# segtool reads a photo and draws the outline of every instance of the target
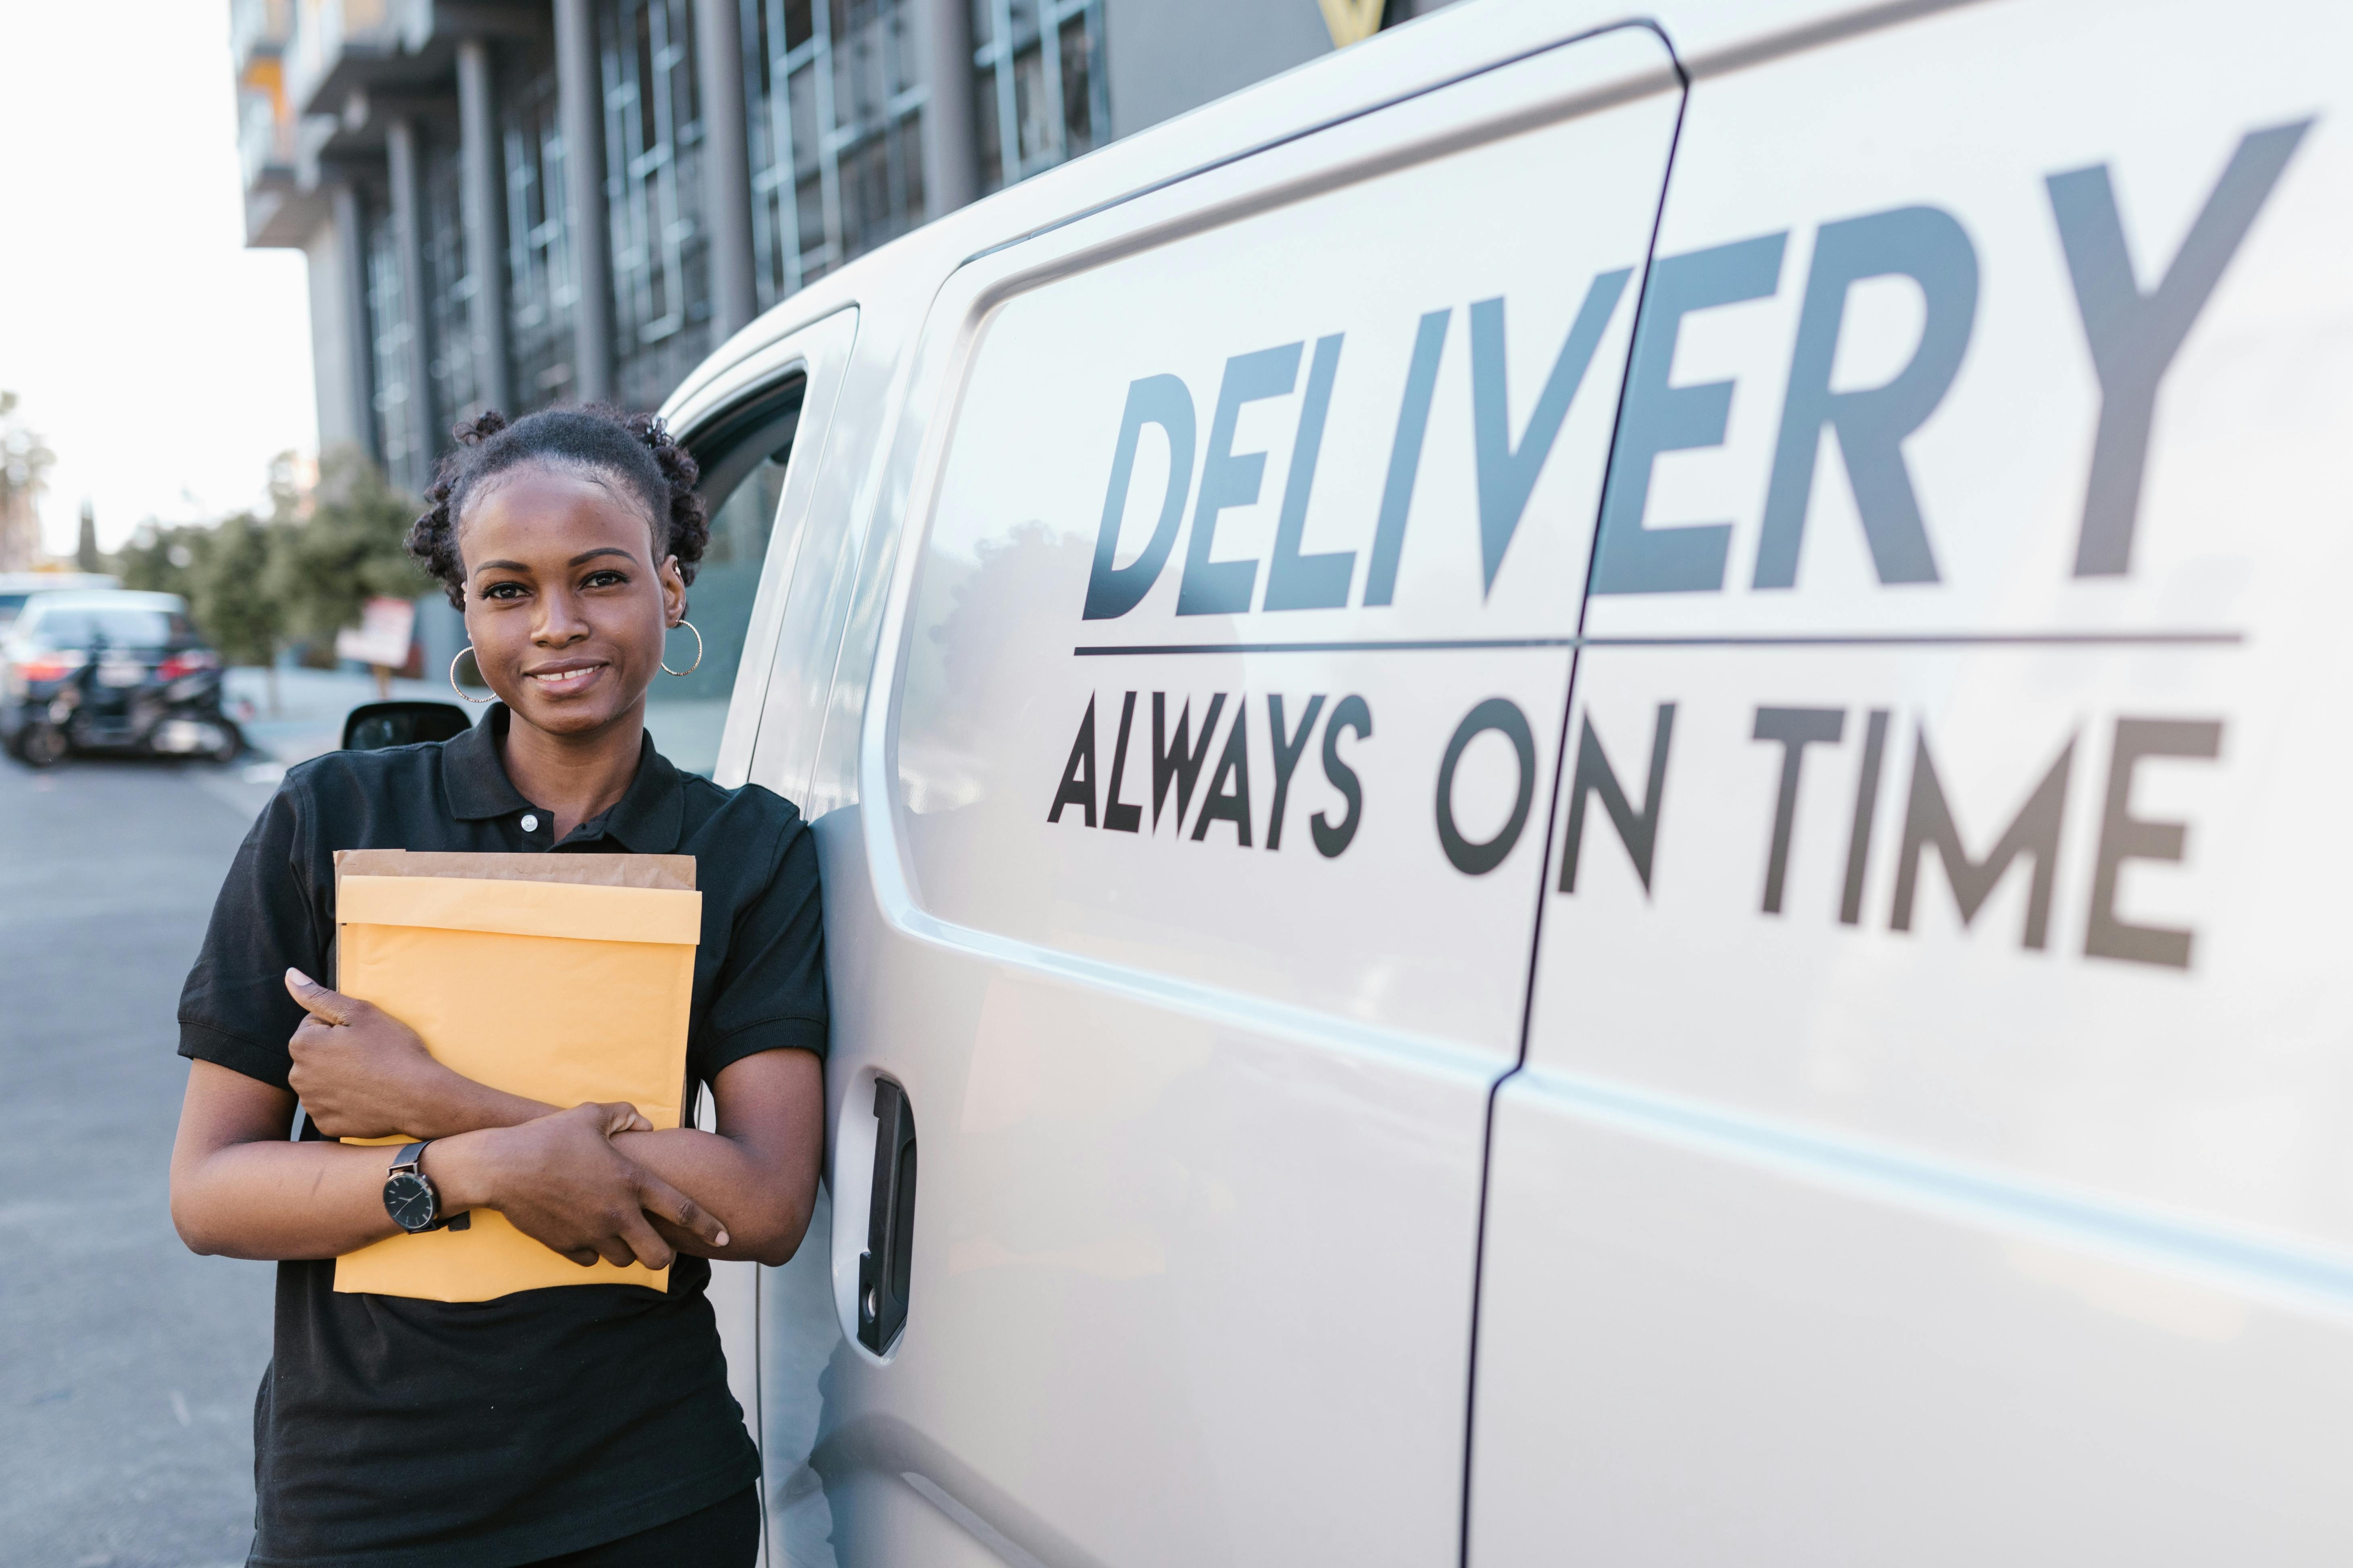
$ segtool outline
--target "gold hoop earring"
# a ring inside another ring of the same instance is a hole
[[[459,660],[474,650],[470,643],[456,652],[450,663],[448,672],[448,679],[454,692],[464,701],[473,705],[485,705],[495,700],[495,697],[478,699],[469,698],[457,682],[456,670]],[[480,669],[478,658],[478,674]]]
[[[697,645],[697,654],[694,663],[685,671],[671,670],[664,660],[661,665],[664,673],[676,677],[684,677],[692,673],[698,668],[703,658],[703,642],[698,630],[691,623],[682,618],[679,625],[694,635]]]

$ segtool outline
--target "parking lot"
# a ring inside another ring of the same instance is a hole
[[[10,1131],[0,1145],[0,1563],[29,1568],[171,1568],[242,1563],[250,1533],[251,1401],[269,1352],[272,1273],[269,1265],[190,1256],[172,1234],[166,1169],[185,1066],[175,1055],[174,1001],[226,865],[270,788],[271,767],[70,761],[44,774],[0,763],[0,1075]]]

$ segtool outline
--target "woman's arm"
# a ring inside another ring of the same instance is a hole
[[[713,1083],[718,1128],[713,1134],[690,1129],[652,1131],[642,1118],[612,1131],[625,1154],[723,1217],[733,1241],[716,1251],[684,1227],[656,1226],[669,1243],[698,1255],[781,1263],[794,1256],[808,1221],[823,1144],[823,1089],[820,1059],[808,1051],[782,1048],[747,1057],[721,1070]],[[528,1124],[554,1115],[557,1107],[483,1086],[433,1060],[415,1033],[384,1011],[289,971],[286,987],[308,1014],[290,1042],[292,1089],[322,1132],[332,1137],[408,1136],[458,1142],[463,1135]],[[444,1158],[438,1142],[427,1164]]]
[[[400,1233],[383,1206],[382,1191],[395,1148],[287,1141],[297,1100],[291,1093],[214,1063],[193,1061],[171,1166],[172,1213],[182,1239],[195,1252],[260,1259],[327,1258]],[[435,1142],[423,1161],[448,1213],[495,1208],[518,1228],[585,1267],[598,1259],[662,1268],[672,1262],[673,1247],[649,1221],[658,1215],[665,1231],[696,1242],[696,1250],[723,1253],[732,1238],[714,1215],[614,1147],[612,1132],[644,1122],[632,1106],[589,1104],[512,1127],[465,1132]]]
[[[332,1138],[371,1138],[404,1135],[417,1139],[442,1139],[474,1131],[512,1126],[552,1114],[561,1108],[485,1086],[435,1060],[411,1028],[371,1004],[344,995],[290,968],[285,974],[286,989],[307,1013],[289,1040],[291,1089],[322,1134]]]
[[[711,1133],[690,1129],[624,1132],[613,1143],[639,1165],[689,1193],[725,1219],[731,1239],[719,1246],[655,1215],[655,1228],[678,1250],[701,1256],[781,1265],[794,1257],[806,1230],[814,1201],[823,1147],[824,1095],[821,1059],[810,1051],[786,1048],[764,1051],[723,1068],[713,1081],[717,1130]]]

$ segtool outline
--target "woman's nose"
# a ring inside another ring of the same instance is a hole
[[[542,595],[540,618],[533,629],[533,642],[543,646],[562,646],[586,636],[589,628],[573,595],[558,591]]]

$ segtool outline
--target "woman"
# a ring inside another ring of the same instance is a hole
[[[732,1396],[706,1289],[712,1257],[783,1263],[797,1250],[811,1208],[819,1156],[826,1018],[818,874],[811,839],[793,805],[754,785],[729,792],[673,769],[644,731],[644,707],[708,534],[693,463],[649,417],[563,409],[462,427],[407,544],[462,610],[480,670],[501,701],[471,732],[444,743],[326,755],[293,769],[238,851],[180,1004],[181,1053],[193,1060],[172,1168],[173,1217],[195,1252],[279,1260],[274,1355],[257,1398],[257,1564],[377,1568],[502,1568],[514,1564],[750,1564],[756,1546],[758,1458]],[[554,1107],[499,1092],[438,1066],[400,1022],[319,984],[332,962],[334,851],[361,849],[692,854],[704,910],[689,1027],[689,1066],[714,1092],[718,1131],[655,1131],[627,1104]],[[583,1284],[463,1305],[332,1291],[333,1257],[402,1233],[387,1182],[404,1150],[322,1141],[398,1134],[429,1142],[414,1163],[445,1216],[485,1206],[574,1261],[675,1265],[668,1290]],[[298,1101],[309,1115],[301,1142],[287,1141]]]

